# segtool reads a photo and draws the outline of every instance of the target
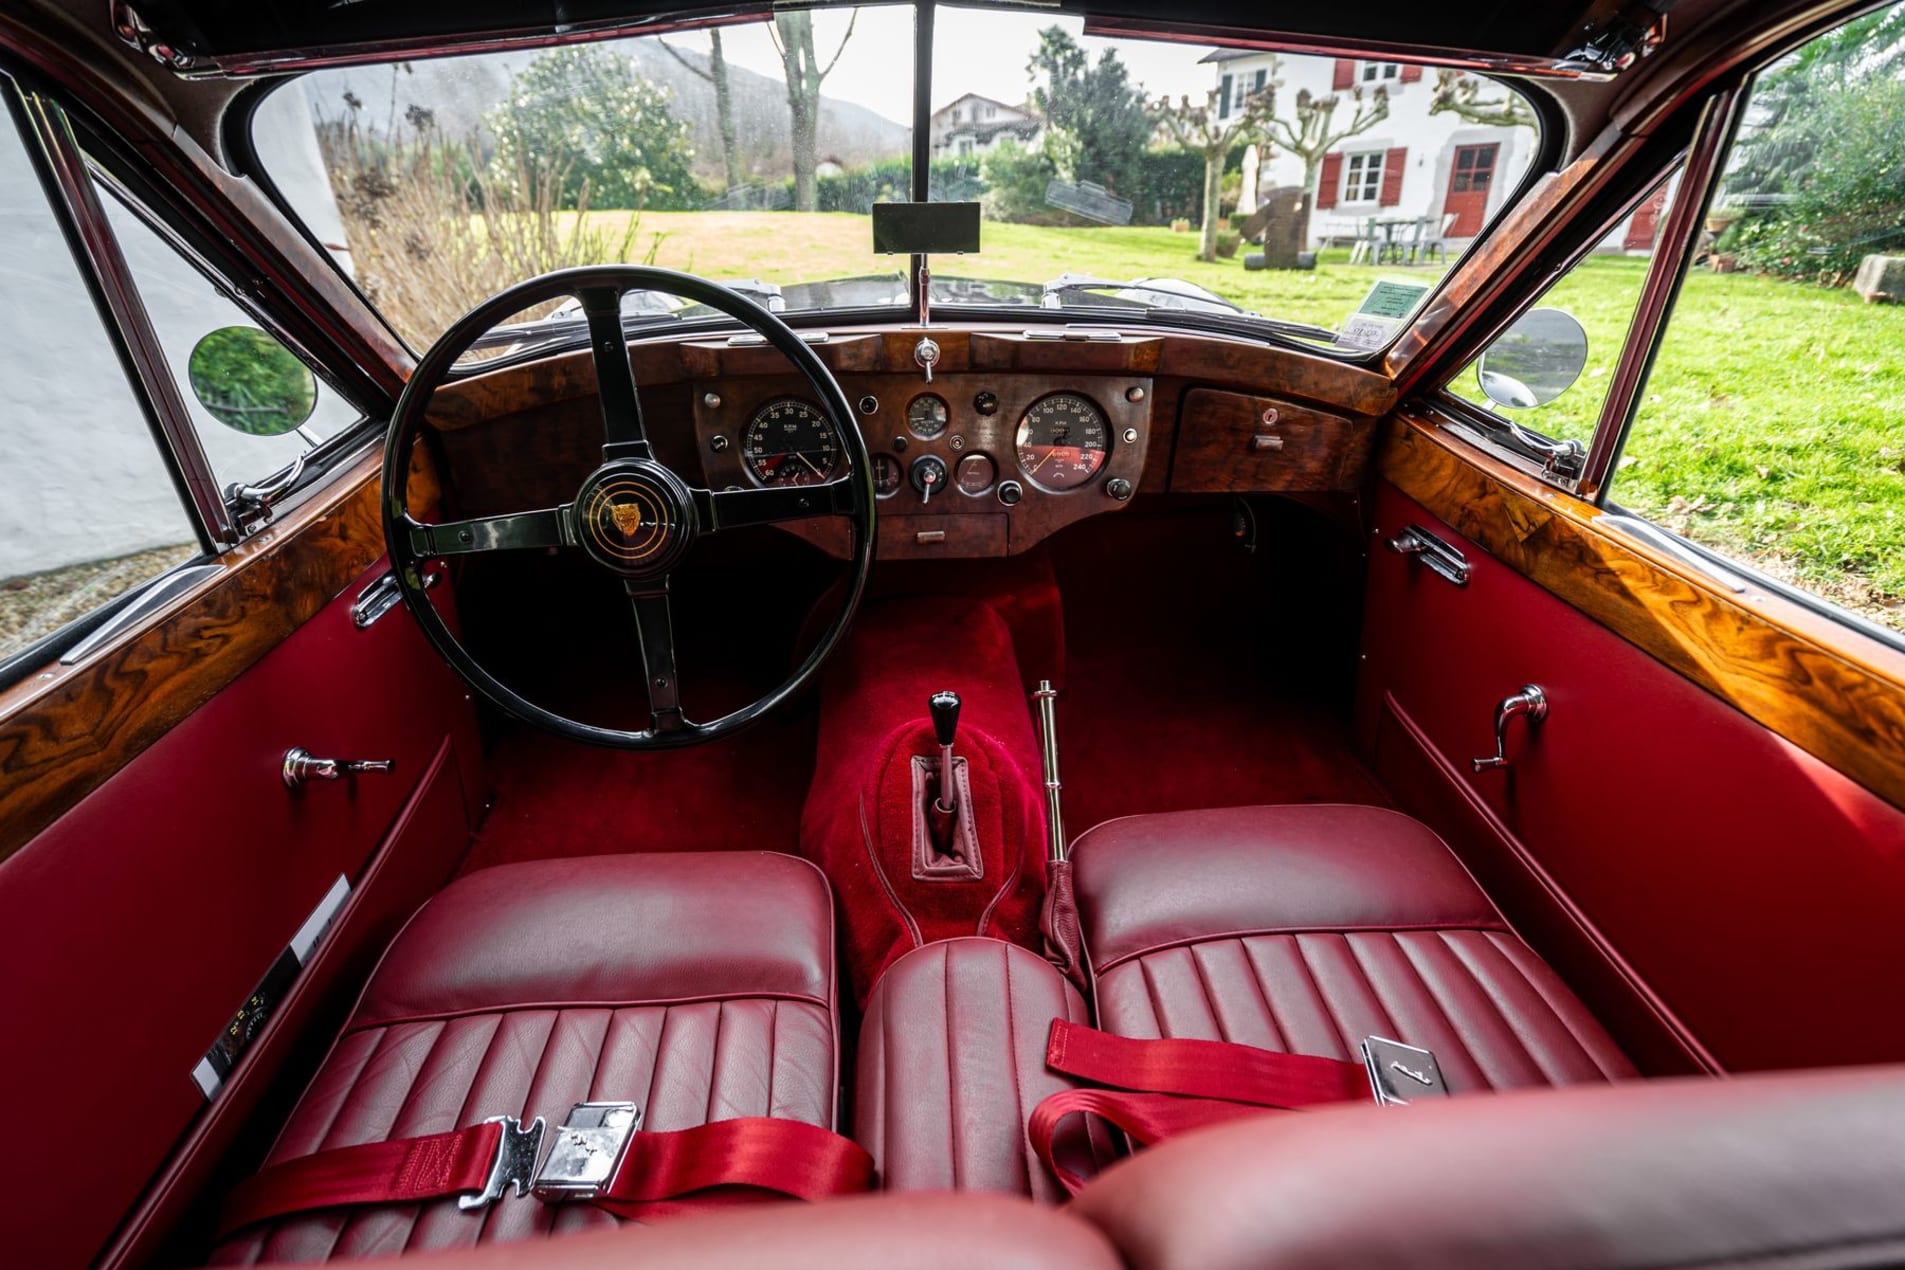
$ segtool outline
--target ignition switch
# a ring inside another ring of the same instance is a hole
[[[943,491],[946,487],[949,473],[945,463],[934,455],[924,455],[914,461],[910,469],[909,479],[912,486],[921,496],[922,505],[928,502],[932,496]]]

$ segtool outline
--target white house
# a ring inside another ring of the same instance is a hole
[[[932,157],[961,157],[988,152],[1003,139],[1010,138],[1029,148],[1036,143],[1042,125],[1038,116],[1024,107],[1010,105],[973,93],[968,93],[934,112],[929,121]]]
[[[1478,233],[1510,194],[1530,162],[1537,139],[1531,128],[1475,125],[1450,112],[1430,115],[1428,106],[1435,89],[1435,76],[1420,66],[1377,61],[1280,56],[1266,52],[1222,48],[1202,59],[1214,67],[1219,117],[1229,119],[1241,113],[1249,96],[1275,81],[1279,114],[1288,119],[1297,93],[1305,88],[1315,97],[1342,94],[1336,117],[1339,123],[1354,114],[1348,91],[1386,89],[1390,114],[1367,132],[1342,141],[1326,156],[1319,174],[1310,226],[1313,245],[1355,240],[1370,219],[1425,219],[1446,238],[1467,239]],[[1272,146],[1260,166],[1259,189],[1303,184],[1303,161]]]

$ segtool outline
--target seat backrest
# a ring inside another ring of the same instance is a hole
[[[649,1225],[484,1244],[464,1251],[432,1254],[425,1263],[434,1270],[537,1270],[558,1265],[567,1270],[747,1270],[767,1264],[779,1270],[965,1270],[973,1266],[1011,1267],[1015,1270],[1121,1270],[1115,1253],[1097,1231],[1060,1210],[1009,1197],[972,1194],[916,1194],[855,1197],[818,1204],[777,1203],[712,1209],[704,1215],[680,1215]]]
[[[1186,1135],[1115,1166],[1084,1189],[1070,1210],[1106,1231],[1131,1267],[1463,1267],[1565,1265],[1576,1267],[1897,1265],[1905,1257],[1905,1066],[1707,1080],[1695,1078],[1461,1097],[1404,1108],[1351,1107],[1264,1116]]]

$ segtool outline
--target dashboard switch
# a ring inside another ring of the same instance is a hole
[[[1023,499],[1023,489],[1019,481],[1007,480],[998,486],[996,497],[1001,504],[1008,507],[1017,506]]]
[[[910,470],[910,482],[915,490],[920,493],[922,504],[927,503],[934,494],[941,492],[946,488],[949,473],[944,462],[934,455],[924,455],[914,461]]]
[[[1129,480],[1122,478],[1113,478],[1105,483],[1104,489],[1107,495],[1116,501],[1122,502],[1131,499],[1133,492],[1133,488]]]

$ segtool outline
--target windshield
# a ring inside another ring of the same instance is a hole
[[[1080,18],[941,5],[934,18],[926,180],[913,176],[915,19],[910,5],[782,9],[771,18],[673,34],[313,72],[268,95],[253,116],[253,146],[285,201],[413,349],[425,348],[463,312],[504,287],[555,268],[605,262],[649,263],[712,277],[784,314],[856,310],[913,312],[906,260],[872,251],[871,207],[915,197],[979,203],[984,218],[980,252],[932,260],[934,315],[1003,307],[1058,310],[1068,319],[1115,318],[1255,325],[1351,354],[1383,347],[1518,187],[1538,144],[1533,108],[1504,85],[1434,68],[1085,36]],[[575,328],[577,315],[559,308],[524,315],[497,343],[517,350],[559,327]],[[661,296],[632,296],[631,323],[709,316]]]

